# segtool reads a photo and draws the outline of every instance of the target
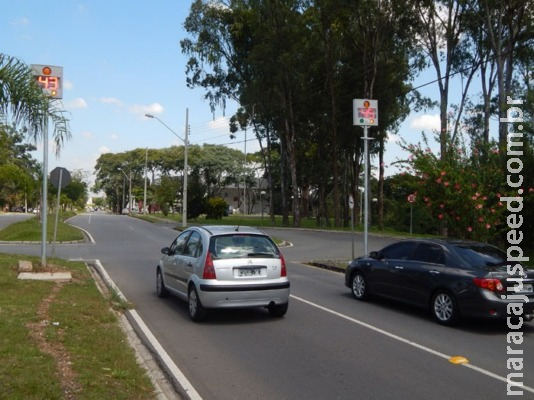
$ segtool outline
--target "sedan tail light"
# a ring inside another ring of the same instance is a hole
[[[287,276],[287,272],[285,260],[282,254],[280,254],[281,268],[281,277],[285,277]]]
[[[216,279],[216,274],[212,257],[210,252],[209,251],[206,257],[205,263],[203,271],[203,279]]]
[[[485,289],[494,292],[504,292],[504,287],[500,281],[500,280],[492,278],[474,278],[474,281],[475,285],[483,289]]]

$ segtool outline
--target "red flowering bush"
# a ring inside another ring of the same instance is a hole
[[[404,163],[406,171],[416,176],[419,182],[415,203],[428,209],[443,233],[450,237],[496,242],[506,228],[506,205],[500,202],[500,197],[517,195],[517,191],[511,192],[506,182],[506,173],[502,167],[502,160],[495,142],[486,147],[474,142],[470,148],[457,145],[449,146],[450,152],[444,157],[434,154],[430,149],[425,137],[425,149],[420,144],[403,146],[411,155]]]

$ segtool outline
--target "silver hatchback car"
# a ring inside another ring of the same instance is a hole
[[[281,251],[270,237],[256,228],[237,226],[193,226],[184,230],[170,245],[161,250],[162,255],[156,270],[156,288],[159,297],[164,297],[170,293],[188,302],[190,318],[194,321],[200,321],[205,318],[207,309],[230,308],[266,307],[272,316],[279,317],[285,315],[288,309],[290,287],[285,262]]]

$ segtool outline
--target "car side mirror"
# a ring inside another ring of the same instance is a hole
[[[167,255],[171,254],[170,253],[170,249],[169,247],[165,247],[161,249],[161,253]]]

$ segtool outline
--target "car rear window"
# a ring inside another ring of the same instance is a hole
[[[495,247],[481,244],[482,245],[475,245],[463,244],[454,246],[459,255],[468,263],[468,265],[481,267],[482,266],[497,266],[507,264],[506,255],[502,250]]]
[[[214,236],[211,241],[210,250],[214,257],[219,258],[230,258],[253,257],[276,257],[278,253],[276,248],[273,243],[268,237],[257,235],[239,234],[235,235]]]

